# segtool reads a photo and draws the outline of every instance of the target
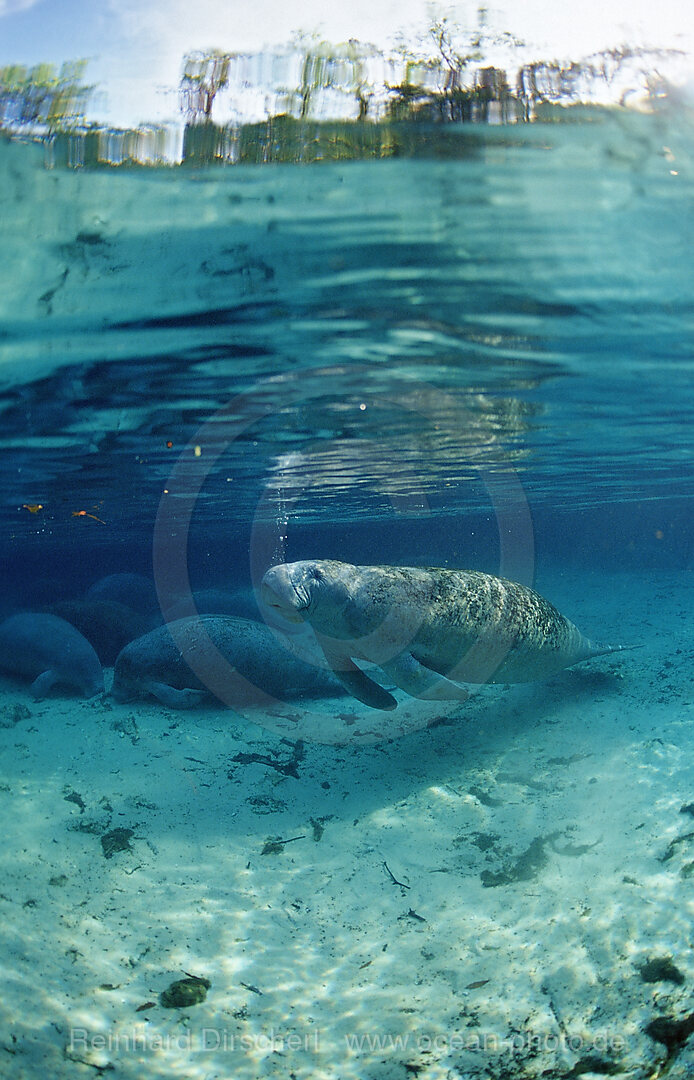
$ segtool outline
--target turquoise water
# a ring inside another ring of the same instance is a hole
[[[400,700],[395,713],[377,713],[349,698],[239,713],[210,704],[186,714],[157,701],[82,700],[65,686],[36,704],[24,679],[0,680],[0,799],[13,832],[2,853],[0,952],[9,987],[1,1009],[12,1080],[114,1073],[114,1077],[324,1077],[337,1080],[472,1080],[590,1075],[689,1076],[691,1013],[692,740],[690,578],[694,564],[693,219],[692,115],[669,107],[652,116],[617,111],[591,123],[447,129],[445,156],[432,128],[428,155],[405,159],[299,165],[81,170],[46,169],[41,145],[0,142],[0,276],[0,540],[4,557],[0,615],[76,599],[109,574],[134,572],[149,579],[164,610],[213,588],[246,599],[272,563],[310,558],[486,570],[535,586],[592,637],[642,647],[523,686],[483,687],[464,704]],[[161,1002],[170,983],[189,976],[209,980],[207,1001],[174,1011]]]
[[[193,565],[231,543],[244,581],[251,522],[264,521],[264,543],[284,545],[289,556],[305,554],[315,528],[332,554],[364,560],[360,543],[385,523],[391,558],[498,561],[494,517],[521,493],[541,526],[535,541],[560,561],[598,542],[606,558],[688,565],[691,541],[687,509],[692,494],[691,297],[692,241],[691,119],[677,112],[650,116],[617,113],[603,123],[472,130],[456,160],[437,160],[434,132],[431,159],[215,169],[72,172],[43,169],[40,147],[2,145],[4,274],[2,296],[3,466],[0,478],[3,543],[16,575],[42,567],[79,573],[80,551],[89,551],[90,572],[134,561],[146,570],[156,512],[191,518]],[[163,507],[161,501],[176,464],[189,473]],[[73,514],[85,509],[106,523]],[[488,523],[481,549],[473,540]]]

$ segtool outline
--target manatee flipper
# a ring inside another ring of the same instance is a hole
[[[395,684],[412,697],[427,700],[453,700],[466,701],[469,696],[468,691],[420,662],[411,652],[403,652],[391,660],[379,665]]]
[[[345,687],[352,696],[368,706],[389,712],[397,707],[397,700],[378,684],[371,679],[345,654],[340,652],[326,643],[325,639],[316,635],[329,665],[336,677]]]
[[[644,647],[643,643],[627,645],[619,645],[615,646],[599,643],[589,642],[589,651],[585,659],[591,659],[594,657],[638,649]]]
[[[40,674],[33,682],[30,688],[35,700],[40,700],[46,697],[56,682],[56,674],[52,669],[48,669]]]
[[[171,708],[180,709],[191,708],[201,704],[205,701],[207,696],[204,691],[189,688],[177,689],[165,683],[153,680],[149,680],[146,685],[146,689],[159,701],[164,705]]]

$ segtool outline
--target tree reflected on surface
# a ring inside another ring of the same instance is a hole
[[[466,29],[448,15],[431,11],[428,25],[419,32],[400,36],[389,51],[353,38],[339,44],[326,41],[317,34],[296,33],[285,46],[250,54],[219,48],[185,54],[177,94],[183,126],[182,150],[172,151],[166,125],[146,125],[123,131],[88,122],[87,109],[95,87],[85,83],[86,59],[27,67],[17,64],[0,67],[0,132],[49,140],[49,165],[94,165],[182,163],[193,165],[333,160],[420,155],[441,138],[425,136],[424,129],[463,124],[499,125],[543,121],[564,122],[627,104],[636,99],[651,106],[669,90],[661,69],[680,54],[675,50],[658,50],[622,44],[579,59],[527,59],[528,47],[516,34],[491,30],[485,8],[479,8],[475,29]],[[443,139],[443,155],[455,152],[451,140]]]

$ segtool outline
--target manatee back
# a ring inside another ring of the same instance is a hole
[[[264,696],[269,695],[283,701],[329,695],[342,695],[343,689],[336,679],[323,667],[317,655],[315,664],[298,656],[264,624],[239,617],[210,615],[199,618],[202,628],[231,669],[240,676],[240,680],[230,677],[224,698],[244,702],[264,701]],[[214,674],[224,679],[224,672],[217,669]]]
[[[376,566],[372,567],[345,567],[344,577],[349,586],[349,605],[339,616],[353,634],[354,654],[378,664],[409,651],[422,664],[456,682],[526,682],[543,679],[600,651],[544,597],[524,585],[477,571],[451,570],[445,568]],[[330,633],[329,612],[326,608],[319,631]]]
[[[228,661],[251,686],[282,700],[344,694],[342,686],[325,667],[317,649],[314,660],[301,658],[307,656],[305,640],[301,642],[302,656],[297,655],[287,642],[262,623],[237,617],[225,617],[207,616],[202,621],[213,642]]]
[[[118,656],[114,670],[113,692],[116,697],[147,692],[147,684],[153,682],[163,683],[177,689],[209,690],[226,702],[249,703],[268,695],[284,700],[299,697],[342,693],[342,687],[329,673],[302,660],[281,644],[270,630],[262,624],[235,616],[204,615],[177,620],[165,625],[126,646]]]
[[[446,669],[446,674],[454,680],[475,683],[520,683],[544,679],[567,667],[596,654],[599,650],[552,604],[533,589],[515,582],[478,572],[450,571],[442,575],[431,571],[440,586],[432,605],[432,618],[424,621],[418,635],[418,646]]]

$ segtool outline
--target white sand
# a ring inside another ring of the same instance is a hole
[[[484,688],[467,703],[436,710],[456,720],[375,745],[323,745],[306,741],[293,777],[263,763],[234,762],[235,755],[255,753],[285,764],[297,753],[282,737],[226,710],[171,713],[155,704],[107,705],[57,697],[35,704],[23,688],[5,681],[0,688],[0,800],[7,833],[0,855],[1,960],[5,986],[0,1001],[0,1074],[14,1079],[94,1077],[101,1068],[117,1078],[315,1077],[370,1080],[566,1076],[578,1061],[584,1077],[614,1061],[629,1078],[657,1076],[667,1050],[643,1031],[655,1016],[685,1017],[692,1010],[692,882],[681,873],[694,859],[694,838],[671,842],[694,832],[694,820],[679,808],[694,800],[689,574],[590,576],[574,573],[538,580],[538,587],[591,636],[646,644],[625,656],[600,658],[540,685]],[[158,995],[187,973],[211,980],[206,1001],[186,1009],[163,1009]],[[687,981],[645,983],[637,968],[649,958],[670,956]],[[99,836],[119,827],[133,830],[130,847],[106,859]],[[527,850],[528,879],[485,887],[480,875],[509,872]],[[686,1047],[675,1056],[668,1077],[692,1075],[694,1050]],[[348,700],[338,707],[367,724],[374,713]],[[293,839],[277,854],[261,854],[268,838]],[[31,716],[11,722],[13,705],[27,705]]]

